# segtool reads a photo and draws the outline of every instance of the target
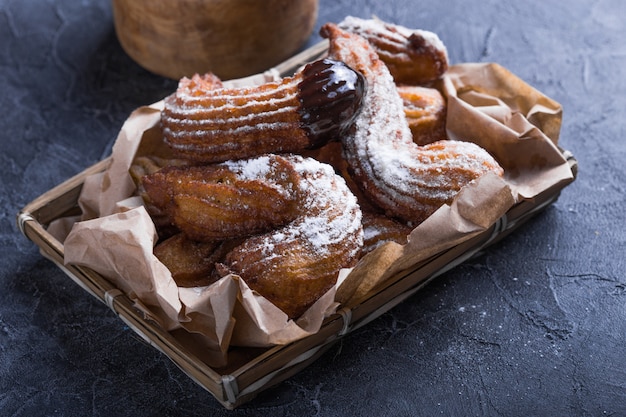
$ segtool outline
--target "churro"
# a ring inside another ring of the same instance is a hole
[[[413,140],[417,145],[424,145],[438,141],[447,139],[446,128],[446,122],[447,108],[445,99],[441,93],[436,89],[427,87],[402,85],[398,87],[398,92],[403,101],[405,116],[412,134]]]
[[[241,159],[269,153],[290,153],[320,146],[343,135],[359,112],[365,85],[362,76],[341,62],[323,59],[309,64],[291,77],[257,86],[232,88],[221,87],[213,78],[207,79],[200,77],[181,80],[177,91],[165,99],[162,120],[164,140],[178,156],[195,161],[215,163],[233,159]]]
[[[503,170],[487,151],[470,142],[444,140],[425,146],[415,145],[405,116],[403,103],[391,74],[370,43],[359,36],[345,31],[333,24],[325,24],[320,32],[330,40],[329,56],[346,63],[364,75],[369,86],[363,100],[363,107],[352,129],[342,140],[344,154],[352,177],[366,196],[388,215],[419,224],[443,204],[450,203],[463,186],[488,172],[494,172],[503,176]]]
[[[364,19],[348,16],[339,25],[342,29],[360,36],[369,42],[380,58],[388,67],[396,83],[401,84],[421,85],[430,83],[440,78],[448,67],[448,56],[446,46],[435,33],[424,30],[413,30],[402,26],[389,23],[376,19]]]

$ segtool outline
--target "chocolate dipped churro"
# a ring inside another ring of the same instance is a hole
[[[178,156],[195,161],[212,163],[251,157],[267,153],[290,153],[320,146],[343,135],[359,112],[363,94],[366,87],[362,76],[341,62],[323,59],[307,65],[294,76],[252,87],[224,88],[216,80],[198,76],[191,79],[182,79],[175,93],[165,99],[162,121],[164,140]]]

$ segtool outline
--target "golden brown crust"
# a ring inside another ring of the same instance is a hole
[[[362,211],[374,212],[380,209],[377,206],[373,205],[371,201],[369,200],[350,176],[348,164],[342,154],[342,144],[339,142],[331,142],[321,148],[309,151],[303,152],[303,156],[311,157],[321,162],[332,166],[336,173],[344,179],[349,189],[356,197],[359,205]]]
[[[303,314],[309,307],[335,284],[340,269],[355,266],[359,253],[345,249],[355,246],[353,242],[332,245],[328,248],[336,251],[323,257],[304,241],[297,239],[274,243],[273,251],[275,259],[263,250],[268,240],[266,236],[257,236],[249,239],[227,255],[222,267],[222,274],[234,273],[242,277],[251,288],[261,294],[284,312],[291,318],[296,318]]]
[[[156,244],[154,251],[154,255],[167,267],[178,287],[195,287],[208,286],[220,278],[216,270],[216,263],[221,262],[228,252],[241,243],[241,239],[233,239],[220,242],[216,241],[200,242],[192,240],[182,233],[178,233]]]
[[[257,152],[261,153],[302,149],[309,145],[305,131],[300,128],[299,116],[296,110],[299,104],[297,94],[297,82],[291,79],[285,79],[278,83],[269,83],[256,87],[193,91],[188,93],[180,89],[173,95],[165,98],[165,107],[162,114],[162,123],[165,141],[178,156],[203,162],[222,162],[230,159],[250,157]]]
[[[171,222],[191,239],[201,241],[212,241],[245,236],[263,232],[284,224],[294,219],[298,215],[296,187],[299,179],[292,167],[281,158],[266,157],[267,161],[265,166],[251,177],[243,174],[243,169],[254,169],[237,162],[203,166],[175,167],[167,167],[144,177],[142,182],[150,203],[167,214]]]
[[[179,287],[196,287],[209,285],[215,281],[215,263],[219,258],[216,253],[220,246],[220,242],[199,242],[193,241],[188,238],[181,232],[155,245],[154,254],[170,271],[174,280]]]
[[[190,165],[188,161],[180,159],[169,159],[153,156],[142,156],[134,159],[128,172],[138,188],[138,193],[140,194],[146,191],[142,187],[142,180],[144,176],[154,173],[168,166],[185,166]]]
[[[448,68],[448,59],[446,47],[436,34],[423,30],[411,30],[402,26],[388,23],[375,19],[361,19],[350,16],[338,24],[342,29],[360,36],[368,41],[389,69],[396,83],[419,85],[428,84],[440,78]]]
[[[372,251],[384,243],[389,242],[394,242],[404,246],[407,242],[408,236],[412,230],[412,227],[404,223],[400,222],[381,214],[363,211],[363,221],[362,219],[364,234],[364,241],[362,254],[364,255]]]
[[[400,96],[404,104],[404,112],[415,143],[419,145],[424,145],[438,141],[447,139],[446,128],[446,120],[447,108],[445,99],[441,93],[435,88],[416,86],[401,85],[397,87]]]
[[[172,224],[168,214],[162,209],[153,204],[144,187],[142,180],[144,176],[154,173],[168,166],[184,166],[189,165],[189,162],[181,159],[169,159],[153,156],[142,156],[134,159],[129,172],[137,188],[136,194],[143,199],[145,208],[150,215],[156,227],[159,238],[164,239],[176,234],[180,231]]]

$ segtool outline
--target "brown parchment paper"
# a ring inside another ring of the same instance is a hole
[[[220,366],[227,362],[228,345],[265,346],[288,343],[317,332],[325,318],[344,305],[353,305],[368,297],[372,289],[395,273],[470,238],[492,226],[513,204],[522,199],[530,199],[551,186],[573,180],[572,172],[557,146],[562,107],[497,64],[464,64],[451,67],[443,81],[443,90],[448,101],[447,128],[450,138],[476,142],[495,156],[505,169],[505,178],[487,175],[464,188],[452,204],[444,206],[413,230],[406,245],[386,244],[361,259],[355,268],[342,271],[337,284],[297,321],[291,320],[271,303],[250,289],[243,280],[233,276],[225,277],[211,286],[193,289],[176,287],[170,273],[151,253],[156,239],[155,227],[140,200],[133,197],[135,190],[128,170],[136,155],[167,152],[162,143],[159,124],[162,102],[136,109],[123,125],[113,149],[110,163],[105,172],[90,177],[85,183],[80,199],[83,217],[74,224],[64,243],[66,263],[87,266],[104,275],[136,302],[138,306],[178,337],[191,340],[203,353],[209,365]]]

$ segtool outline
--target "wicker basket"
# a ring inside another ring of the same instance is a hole
[[[47,227],[53,220],[81,213],[77,203],[84,181],[88,176],[103,171],[109,160],[103,160],[37,198],[22,209],[18,215],[18,224],[22,233],[40,247],[42,253],[56,264],[73,280],[85,290],[108,306],[131,328],[149,344],[166,355],[191,378],[208,391],[227,408],[231,409],[252,399],[261,391],[286,379],[311,363],[343,336],[375,319],[418,291],[431,280],[477,254],[487,247],[502,239],[533,216],[555,201],[567,183],[563,182],[542,192],[530,201],[525,200],[515,205],[487,230],[460,244],[443,251],[393,276],[374,291],[368,299],[349,309],[343,309],[325,320],[320,330],[315,334],[286,345],[252,350],[237,356],[243,359],[230,364],[227,369],[213,369],[204,363],[171,334],[144,316],[127,296],[102,276],[86,268],[64,264],[64,246],[47,231]],[[272,69],[280,74],[290,74],[304,63],[320,57],[328,49],[325,41]],[[561,151],[569,163],[574,179],[577,172],[577,161],[568,151]]]

